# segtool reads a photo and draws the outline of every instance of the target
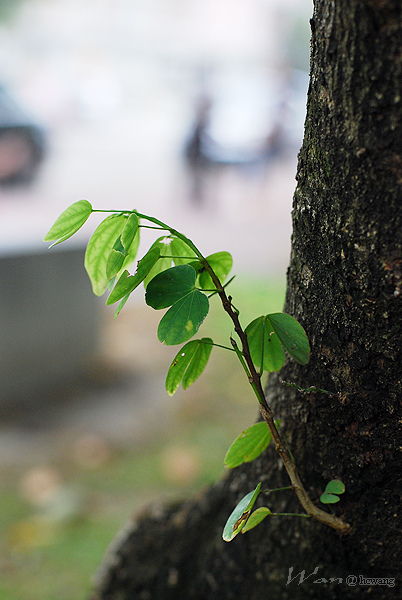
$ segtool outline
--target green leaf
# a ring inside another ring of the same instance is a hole
[[[128,218],[121,235],[121,242],[124,248],[126,254],[128,253],[133,242],[139,230],[139,220],[138,216],[133,212]]]
[[[179,386],[183,376],[190,361],[196,352],[200,340],[193,340],[184,345],[174,358],[169,368],[166,379],[165,385],[167,393],[172,396],[175,393]]]
[[[307,364],[309,362],[310,354],[310,348],[307,336],[303,328],[296,319],[289,315],[284,313],[276,313],[268,315],[271,324],[281,343],[292,358],[297,362],[303,365]]]
[[[340,500],[339,496],[338,496],[334,494],[324,492],[320,497],[320,501],[325,504],[331,504],[336,503]]]
[[[242,529],[242,534],[243,534],[257,526],[263,520],[268,516],[272,514],[269,508],[265,507],[261,507],[253,511]]]
[[[115,242],[113,246],[113,250],[115,250],[123,254],[123,255],[125,254],[125,250],[121,242],[121,235],[119,235]]]
[[[222,536],[224,541],[230,542],[244,527],[260,491],[261,484],[260,482],[256,488],[241,499],[229,517],[225,525]]]
[[[93,234],[88,244],[86,251],[84,264],[91,281],[93,291],[95,295],[100,296],[106,291],[109,280],[106,273],[107,262],[109,255],[117,239],[121,234],[126,222],[126,216],[122,214],[117,215],[113,214],[102,221]]]
[[[195,254],[193,250],[182,240],[179,238],[173,237],[172,241],[170,245],[171,254],[174,258],[172,259],[175,265],[187,264],[194,260]]]
[[[279,371],[283,365],[285,360],[285,356],[280,342],[267,316],[263,316],[254,320],[246,327],[245,332],[247,337],[252,361],[261,372],[264,370],[270,372]]]
[[[250,462],[257,458],[267,447],[271,440],[271,434],[265,422],[259,422],[254,424],[239,435],[232,444],[226,454],[224,462],[225,466],[230,469],[237,467],[241,464]]]
[[[327,485],[324,492],[320,497],[320,501],[325,504],[330,504],[338,502],[340,499],[338,495],[345,493],[345,486],[343,482],[339,480],[331,480]]]
[[[122,267],[124,260],[124,254],[119,251],[112,249],[108,257],[106,268],[106,276],[108,281],[114,278],[118,273]]]
[[[146,291],[145,300],[148,305],[157,310],[169,307],[195,290],[196,271],[191,266],[187,265],[180,265],[168,269],[159,274],[150,281]]]
[[[131,294],[127,294],[127,295],[123,297],[118,306],[115,312],[114,317],[115,318],[117,317],[123,308],[127,301],[130,295]]]
[[[233,259],[229,252],[222,251],[209,255],[206,259],[221,282],[223,282],[231,270],[233,265]],[[214,289],[215,286],[210,276],[204,267],[200,269],[199,276],[199,283],[201,288],[206,289]]]
[[[173,345],[185,342],[195,334],[208,313],[209,307],[208,298],[201,292],[195,288],[196,272],[190,265],[179,265],[168,269],[154,277],[148,285],[145,298],[147,304],[157,310],[172,306],[160,322],[158,329],[158,339],[168,345]]]
[[[52,246],[64,241],[77,232],[87,220],[92,212],[92,206],[87,200],[80,200],[69,207],[58,217],[53,225],[44,238],[44,242],[57,240]]]
[[[188,264],[194,268],[197,274],[197,277],[205,268],[202,264],[200,260],[191,260]]]
[[[131,266],[135,259],[138,251],[140,240],[139,217],[133,212],[127,219],[121,235],[117,239],[114,245],[113,249],[122,253],[124,257],[124,259],[115,275],[118,279],[123,272]]]
[[[173,395],[179,386],[181,381],[184,389],[190,386],[202,373],[208,361],[212,348],[212,340],[209,338],[203,338],[200,340],[194,340],[187,343],[177,354],[173,360],[169,368],[166,380],[166,389],[169,395]]]
[[[135,276],[130,276],[128,270],[124,270],[117,281],[106,302],[107,305],[109,305],[120,300],[125,296],[129,294],[128,290],[130,289],[132,280]]]
[[[307,337],[303,328],[293,317],[284,313],[275,313],[257,318],[248,325],[245,331],[247,335],[252,361],[261,372],[265,370],[269,372],[280,370],[284,364],[285,356],[282,346],[296,362],[303,364],[307,364],[310,356],[310,349]]]
[[[121,274],[124,269],[128,269],[132,264],[136,258],[140,242],[140,230],[138,229],[136,234],[128,249],[125,249],[125,256],[123,264],[120,270],[119,275]]]
[[[345,491],[345,486],[343,482],[339,480],[335,479],[336,480],[331,480],[327,485],[324,491],[324,493],[338,494],[343,494]]]
[[[144,282],[145,288],[147,288],[150,281],[160,273],[170,268],[173,264],[178,265],[185,264],[194,259],[194,253],[185,242],[173,236],[163,236],[154,242],[153,247],[156,247],[160,249],[161,256],[163,256],[150,272]]]
[[[182,383],[183,389],[187,389],[202,373],[206,366],[213,347],[213,340],[210,338],[202,338],[200,343],[197,349],[195,354],[191,360],[187,369],[183,377]]]
[[[120,300],[134,291],[144,280],[150,270],[159,258],[159,248],[151,248],[138,263],[137,270],[134,276],[128,276],[128,270],[124,271],[107,300],[106,304],[110,305]]]
[[[197,289],[194,289],[172,305],[159,323],[158,332],[158,339],[167,345],[176,345],[187,341],[196,333],[207,315],[209,310],[209,302],[207,297]]]

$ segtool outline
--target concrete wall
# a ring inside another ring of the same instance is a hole
[[[84,248],[56,248],[10,254],[0,253],[0,403],[26,403],[41,394],[45,396],[59,386],[76,377],[96,350],[100,308],[99,299],[93,296],[88,278],[83,266]]]

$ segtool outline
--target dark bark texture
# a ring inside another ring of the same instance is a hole
[[[92,600],[228,600],[376,598],[401,598],[398,585],[401,545],[401,375],[402,234],[401,79],[401,0],[317,0],[312,21],[311,74],[304,142],[300,152],[293,215],[294,230],[285,309],[304,325],[312,346],[312,358],[307,368],[288,361],[280,373],[272,377],[266,395],[299,467],[301,478],[316,503],[328,480],[339,476],[348,490],[333,510],[352,525],[351,534],[341,537],[335,531],[310,519],[268,518],[254,530],[226,544],[221,537],[223,525],[237,501],[261,481],[266,489],[288,485],[287,475],[272,446],[254,462],[231,471],[226,478],[194,500],[173,506],[152,507],[128,526],[110,550],[98,575]],[[264,502],[275,512],[302,511],[295,496],[289,491],[270,495]],[[395,586],[363,583],[359,577],[395,578]],[[303,392],[283,384],[283,380],[304,388],[316,386],[332,393]],[[306,579],[288,581],[304,570]]]

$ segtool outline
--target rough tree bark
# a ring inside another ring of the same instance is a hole
[[[222,525],[238,500],[261,480],[266,488],[288,485],[287,476],[272,446],[255,462],[230,472],[227,477],[196,499],[174,506],[153,507],[129,524],[109,552],[99,573],[92,600],[194,599],[198,600],[340,598],[398,598],[398,586],[362,585],[358,576],[398,578],[401,541],[400,495],[402,484],[400,448],[402,254],[401,223],[401,15],[400,0],[316,0],[312,25],[311,74],[304,142],[300,153],[294,202],[292,251],[285,311],[295,316],[304,325],[312,345],[312,359],[306,368],[289,361],[280,373],[271,378],[266,396],[277,418],[281,418],[284,434],[300,469],[301,476],[315,503],[329,479],[340,476],[348,490],[334,510],[353,526],[346,537],[311,519],[269,518],[251,532],[238,536],[229,544],[221,540]],[[291,491],[269,496],[269,503],[274,511],[296,511],[301,509]],[[332,393],[304,393],[282,384],[283,380],[305,388],[316,386]],[[305,569],[305,576],[316,573],[301,583],[299,577],[288,583],[291,566],[293,577]],[[347,585],[347,575],[357,575],[357,585]]]

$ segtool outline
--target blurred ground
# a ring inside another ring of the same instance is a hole
[[[309,1],[287,0],[278,5],[268,0],[202,0],[154,0],[144,3],[122,0],[27,0],[0,25],[0,79],[48,130],[48,154],[36,182],[29,188],[0,189],[0,253],[37,250],[46,231],[61,211],[74,201],[85,197],[97,208],[123,209],[132,207],[166,221],[189,236],[206,254],[223,249],[232,252],[237,279],[232,292],[243,309],[244,323],[262,313],[282,309],[284,277],[289,255],[291,226],[290,213],[296,168],[296,148],[256,171],[223,166],[210,172],[205,181],[205,204],[200,207],[191,203],[189,176],[182,159],[182,147],[192,119],[200,69],[252,69],[278,75],[291,63],[298,68],[307,68]],[[215,479],[222,471],[222,459],[232,438],[255,418],[256,408],[248,400],[248,386],[223,350],[217,354],[200,382],[171,400],[164,391],[164,375],[176,350],[159,345],[155,333],[159,315],[142,307],[139,294],[113,322],[113,311],[102,307],[99,345],[87,368],[70,386],[39,398],[28,398],[25,406],[3,408],[0,415],[0,475],[2,482],[0,514],[0,596],[6,600],[85,598],[89,578],[110,540],[127,517],[148,499],[191,493]],[[211,318],[215,341],[226,343],[227,332],[214,310]],[[95,219],[84,227],[77,243],[85,244],[95,226]],[[292,38],[295,29],[303,34]]]

